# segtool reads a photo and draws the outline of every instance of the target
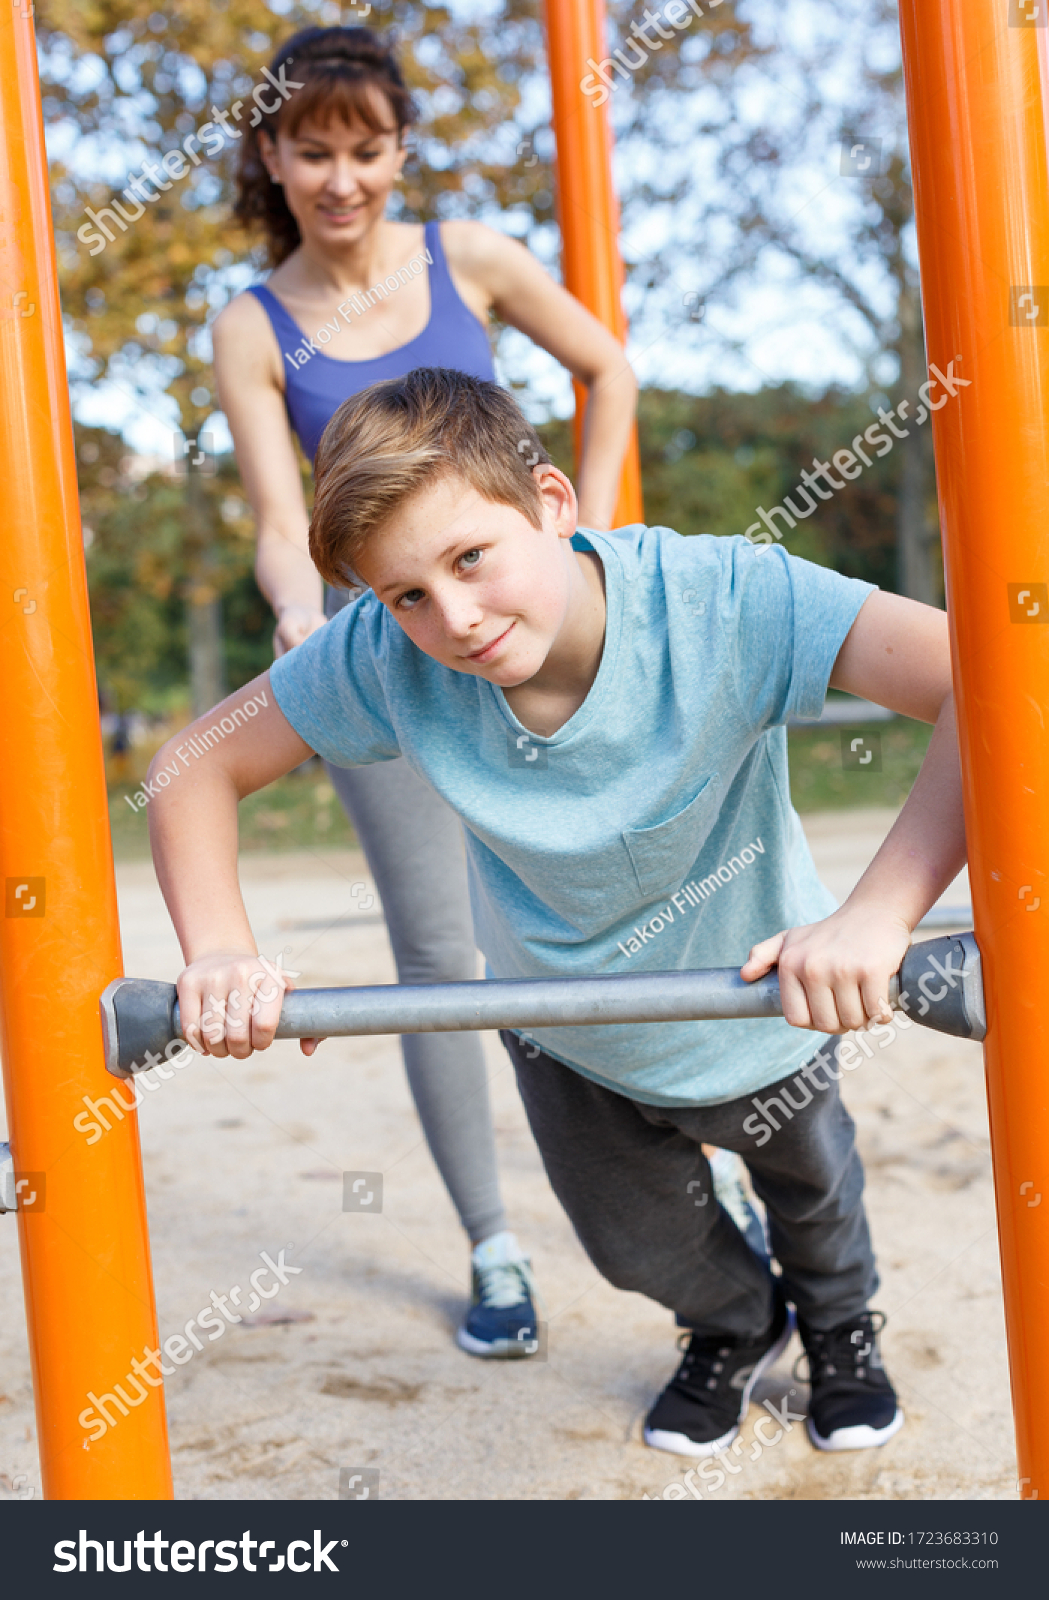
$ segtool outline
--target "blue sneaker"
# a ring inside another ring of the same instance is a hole
[[[476,1245],[472,1255],[472,1301],[464,1322],[457,1332],[457,1343],[467,1353],[484,1358],[518,1358],[535,1354],[539,1348],[538,1320],[532,1296],[536,1292],[529,1259],[524,1255],[513,1233],[503,1230]]]

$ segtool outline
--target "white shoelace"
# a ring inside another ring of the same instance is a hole
[[[527,1263],[501,1264],[477,1268],[480,1284],[480,1300],[484,1306],[494,1309],[509,1309],[524,1302],[535,1291],[532,1276]]]

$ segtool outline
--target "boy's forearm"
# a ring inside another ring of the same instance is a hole
[[[858,908],[868,905],[898,914],[912,930],[965,865],[966,855],[961,779],[953,697],[950,693],[943,703],[924,762],[908,798],[888,836],[845,904]]]
[[[241,895],[237,872],[237,794],[229,775],[215,768],[185,773],[153,799],[149,812],[151,844],[159,883],[188,965],[203,956],[220,951],[258,952]]]

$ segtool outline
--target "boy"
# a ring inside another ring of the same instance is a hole
[[[755,1382],[787,1345],[792,1302],[811,1369],[810,1438],[823,1450],[883,1444],[904,1420],[879,1356],[870,1298],[877,1286],[852,1123],[838,1097],[837,1035],[890,1015],[885,996],[917,922],[964,864],[964,838],[944,615],[743,539],[685,538],[660,527],[577,532],[575,494],[505,391],[445,369],[421,369],[351,398],[332,419],[318,451],[310,553],[327,581],[370,590],[231,701],[265,704],[159,794],[150,811],[157,870],[188,964],[178,983],[184,1031],[210,1054],[243,1058],[271,1043],[282,996],[254,988],[258,959],[236,880],[236,802],[317,752],[344,766],[404,756],[458,811],[466,825],[476,932],[491,975],[502,978],[720,966],[745,959],[741,975],[754,981],[778,962],[784,1019],[538,1029],[529,1041],[503,1034],[550,1181],[591,1258],[608,1280],[664,1303],[691,1334],[681,1366],[646,1418],[648,1444],[695,1458],[717,1453],[734,1439]],[[784,724],[792,714],[818,716],[829,683],[937,725],[920,776],[894,827],[857,887],[839,910],[818,880],[789,797]],[[741,1153],[765,1207],[781,1276],[773,1276],[715,1200],[702,1142]]]

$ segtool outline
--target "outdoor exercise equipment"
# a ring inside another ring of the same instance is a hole
[[[772,1017],[782,1015],[778,975],[774,972],[753,983],[744,982],[735,968],[570,978],[495,980],[411,986],[393,985],[299,990],[285,995],[276,1037],[301,1038],[509,1028],[513,1029]],[[978,950],[971,932],[924,942],[912,946],[890,985],[889,1001],[929,1028],[980,1041],[986,1032]],[[122,1079],[156,1065],[172,1042],[184,1038],[174,984],[125,978],[110,983],[100,1000],[107,1070]]]
[[[90,1390],[109,1390],[157,1338],[136,1119],[128,1117],[95,1149],[72,1130],[84,1094],[99,1094],[107,1083],[96,1019],[98,991],[122,969],[93,658],[31,5],[0,5],[0,473],[4,508],[0,563],[0,679],[5,687],[0,732],[0,848],[6,905],[0,928],[0,1027],[14,1182],[21,1182],[18,1222],[44,1496],[59,1499],[158,1499],[172,1495],[162,1391],[150,1389],[145,1401],[94,1444],[78,1421]]]

